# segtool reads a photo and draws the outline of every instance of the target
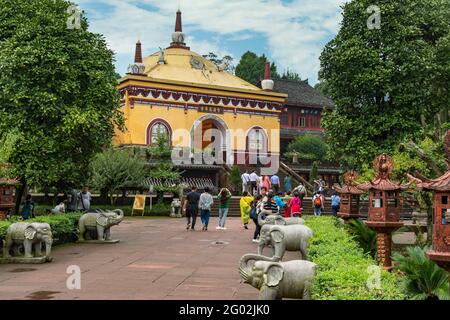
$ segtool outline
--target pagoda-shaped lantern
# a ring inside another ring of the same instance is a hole
[[[444,145],[446,153],[448,171],[442,176],[437,179],[424,181],[408,175],[411,180],[415,183],[418,189],[434,192],[433,201],[433,225],[432,250],[427,253],[428,257],[450,273],[450,162],[450,130],[446,133]]]
[[[377,260],[386,269],[392,269],[391,251],[392,243],[392,232],[404,225],[400,220],[401,203],[400,194],[402,187],[389,179],[393,168],[393,163],[392,158],[385,154],[382,154],[375,159],[374,164],[374,168],[377,173],[376,179],[358,187],[369,192],[369,212],[367,226],[377,232]]]
[[[14,196],[15,187],[20,183],[14,179],[10,179],[2,178],[0,181],[0,220],[5,220],[9,211],[15,207],[15,194]]]
[[[359,177],[357,173],[353,171],[350,171],[344,174],[344,185],[340,186],[335,184],[334,188],[339,194],[341,198],[341,202],[340,211],[337,215],[341,218],[347,223],[351,219],[358,219],[360,216],[360,195],[365,192],[356,186],[356,181]]]

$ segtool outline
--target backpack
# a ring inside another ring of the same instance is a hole
[[[319,196],[317,196],[314,200],[314,206],[317,207],[321,207],[322,203],[321,197]]]

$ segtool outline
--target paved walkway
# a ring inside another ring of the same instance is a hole
[[[151,218],[129,218],[112,229],[113,238],[122,240],[117,244],[71,244],[55,247],[53,251],[54,262],[41,265],[0,265],[0,299],[153,299],[257,299],[258,291],[246,284],[240,283],[240,276],[238,272],[238,261],[243,254],[256,252],[257,244],[251,242],[254,226],[250,224],[250,230],[243,230],[239,218],[230,218],[227,223],[228,231],[216,231],[217,219],[212,217],[209,231],[185,231],[185,219]],[[68,290],[65,284],[69,275],[66,271],[69,265],[78,265],[81,269],[81,290]],[[197,229],[202,228],[198,221]],[[287,259],[292,254],[288,252]]]
[[[113,238],[122,240],[117,244],[71,244],[55,247],[53,251],[54,262],[41,265],[0,265],[0,300],[11,299],[141,299],[209,300],[257,299],[258,291],[246,284],[240,283],[240,276],[238,272],[238,261],[243,254],[256,253],[257,244],[251,242],[255,225],[250,224],[250,230],[243,230],[239,218],[229,218],[227,223],[228,231],[216,231],[217,218],[212,218],[209,231],[185,231],[185,219],[151,218],[125,218],[127,219],[112,229]],[[81,290],[67,290],[66,282],[69,275],[66,271],[70,265],[78,265],[81,270]],[[284,259],[295,259],[299,256],[288,251]],[[400,235],[394,240],[407,240],[411,241],[410,237]],[[202,228],[200,223],[197,228]]]

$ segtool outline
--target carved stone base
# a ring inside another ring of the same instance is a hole
[[[84,244],[114,244],[120,242],[120,240],[87,240],[78,240],[77,243]]]
[[[48,262],[50,262],[54,259],[51,257],[35,257],[31,258],[19,257],[11,257],[9,258],[0,258],[0,264],[42,264]]]

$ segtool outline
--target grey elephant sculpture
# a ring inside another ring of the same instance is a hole
[[[20,262],[20,249],[23,244],[24,254],[23,258],[28,259],[39,258],[37,262],[42,262],[51,261],[52,259],[50,255],[53,242],[53,238],[51,228],[48,223],[37,223],[17,222],[19,223],[14,223],[8,227],[4,242],[3,257],[8,259],[13,258],[10,253],[11,249],[13,250],[14,261]],[[42,255],[42,244],[45,244],[45,256]],[[33,253],[33,246],[34,248],[34,256]]]
[[[299,251],[303,261],[307,259],[309,239],[313,236],[313,232],[309,227],[302,225],[290,225],[286,226],[276,225],[264,225],[261,229],[260,238],[258,248],[258,254],[262,255],[265,246],[272,245],[272,258],[277,261],[282,260],[286,250],[289,251]]]
[[[299,299],[307,300],[311,299],[311,286],[315,276],[315,272],[316,264],[309,261],[301,260],[296,260],[285,262],[277,262],[272,259],[260,255],[246,254],[240,260],[239,271],[244,282],[260,290],[259,297],[260,300],[279,300],[284,298]],[[249,262],[253,260],[253,265]]]
[[[112,211],[107,211],[99,210],[95,212],[89,212],[82,215],[80,219],[78,224],[79,232],[79,241],[83,242],[87,237],[87,240],[93,240],[95,241],[115,243],[120,240],[112,240],[111,235],[110,228],[115,225],[117,225],[124,219],[124,214],[122,210],[117,209]]]
[[[286,218],[280,215],[267,215],[264,220],[261,215],[262,214],[258,215],[258,223],[261,227],[267,224],[268,225],[296,225],[298,224],[303,225],[305,224],[305,220],[301,218],[297,217]]]

